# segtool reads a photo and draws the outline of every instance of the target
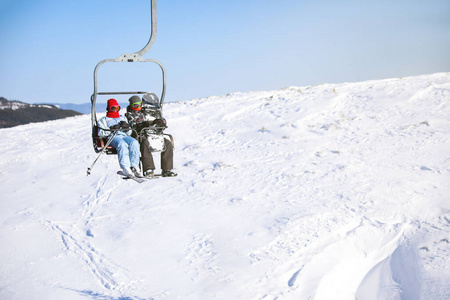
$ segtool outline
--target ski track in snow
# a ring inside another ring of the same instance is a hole
[[[88,241],[89,237],[94,237],[90,229],[85,230],[81,229],[92,224],[89,224],[95,220],[111,217],[115,215],[105,216],[97,216],[97,214],[105,203],[109,201],[113,188],[105,188],[106,176],[102,176],[98,181],[93,194],[89,196],[87,200],[82,203],[83,209],[80,219],[74,224],[62,224],[44,219],[30,211],[23,212],[44,227],[55,233],[59,237],[66,250],[82,260],[98,281],[98,283],[106,289],[120,295],[128,294],[135,289],[139,283],[139,279],[126,268],[116,263],[98,250]],[[95,295],[95,293],[88,291],[78,291],[80,294]],[[122,299],[132,299],[130,298],[119,298]],[[100,294],[96,295],[101,298]]]
[[[97,300],[188,299],[365,299],[429,299],[440,300],[450,298],[450,219],[448,202],[450,170],[450,73],[442,73],[399,79],[288,88],[282,90],[233,94],[166,104],[165,115],[175,139],[175,164],[180,177],[146,182],[140,185],[122,180],[115,174],[118,168],[116,156],[103,156],[87,178],[86,169],[96,157],[90,147],[89,115],[1,130],[3,134],[1,167],[3,199],[1,203],[1,243],[7,246],[1,251],[0,298],[17,299],[93,299]],[[33,251],[20,250],[24,236],[30,241]],[[24,288],[21,277],[32,283]],[[63,268],[68,275],[58,275]]]
[[[83,260],[98,280],[101,285],[108,290],[123,292],[131,288],[133,281],[129,271],[110,260],[85,241],[80,240],[65,230],[61,228],[61,225],[54,224],[53,222],[47,220],[41,219],[29,212],[27,212],[31,217],[45,227],[48,228],[61,238],[62,243],[67,250]]]

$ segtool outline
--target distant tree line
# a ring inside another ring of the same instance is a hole
[[[66,110],[60,109],[53,105],[33,105],[18,101],[10,101],[0,96],[0,128],[5,128],[36,122],[40,122],[59,119],[78,115],[82,114],[72,110]],[[12,108],[16,106],[16,110]]]

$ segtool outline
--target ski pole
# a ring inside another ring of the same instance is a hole
[[[97,161],[103,153],[105,153],[107,148],[110,144],[116,135],[117,135],[118,131],[115,131],[112,136],[113,137],[109,138],[106,144],[103,148],[102,150],[90,167],[88,167],[87,172],[87,176],[89,176],[92,169]]]

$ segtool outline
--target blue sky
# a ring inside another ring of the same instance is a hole
[[[237,1],[187,0],[158,0],[158,30],[155,45],[144,57],[156,59],[163,63],[167,72],[167,88],[166,101],[178,101],[245,91],[278,89],[290,86],[303,86],[399,77],[450,71],[450,0],[309,0],[243,0]],[[102,60],[141,50],[147,42],[150,34],[150,0],[82,0],[72,1],[50,0],[0,0],[0,95],[10,100],[19,100],[31,103],[51,102],[60,103],[87,103],[93,91],[93,71],[96,64]],[[160,72],[157,67],[146,63],[113,63],[103,65],[99,71],[99,91],[120,91],[139,90],[159,92],[161,87]]]

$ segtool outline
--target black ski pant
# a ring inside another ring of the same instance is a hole
[[[140,140],[141,157],[143,168],[143,172],[150,170],[154,170],[155,166],[153,158],[152,153],[150,149],[149,143],[146,136],[142,136]],[[165,151],[161,152],[161,169],[165,170],[169,170],[173,169],[173,145],[168,139],[164,138],[165,147]]]

